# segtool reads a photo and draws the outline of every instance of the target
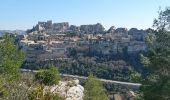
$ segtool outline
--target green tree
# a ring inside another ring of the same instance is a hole
[[[6,98],[10,99],[10,97],[15,95],[16,94],[16,90],[14,93],[12,90],[16,89],[16,85],[19,85],[17,84],[16,84],[19,79],[19,73],[20,69],[19,69],[24,59],[25,55],[25,54],[22,50],[18,50],[20,49],[14,44],[14,37],[12,36],[8,33],[6,33],[0,41],[0,98],[6,99]]]
[[[60,79],[59,73],[57,68],[53,66],[48,69],[44,70],[40,70],[40,71],[36,73],[35,78],[35,79],[41,83],[46,84],[44,85],[49,85],[58,84],[58,83]]]
[[[130,68],[129,67],[129,71],[130,77],[129,77],[131,82],[139,82],[140,83],[142,79],[141,78],[141,74],[135,71],[134,69]]]
[[[146,67],[148,71],[147,76],[143,81],[143,86],[141,89],[142,93],[145,100],[169,100],[170,98],[170,57],[170,34],[169,30],[170,22],[170,9],[168,8],[164,11],[160,11],[158,19],[155,19],[154,24],[154,25],[158,31],[154,34],[149,35],[146,39],[148,46],[148,53],[144,56],[145,55],[140,56],[142,57],[142,62]]]
[[[3,37],[3,38],[0,42],[0,74],[4,76],[6,78],[11,81],[14,80],[18,79],[19,77],[19,69],[24,60],[25,54],[21,49],[20,51],[16,45],[14,45],[14,39],[10,36],[11,35],[6,33]]]
[[[95,77],[91,74],[91,76],[90,74],[85,85],[85,88],[84,95],[85,93],[84,100],[108,100],[108,98],[103,87],[101,82]]]

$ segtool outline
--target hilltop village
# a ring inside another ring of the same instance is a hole
[[[46,22],[40,22],[31,29],[27,30],[27,34],[25,35],[20,35],[18,36],[19,42],[19,46],[23,48],[27,53],[26,63],[27,62],[33,62],[37,60],[41,60],[42,61],[51,59],[68,59],[70,50],[76,50],[76,55],[79,56],[83,56],[85,52],[89,51],[90,52],[95,55],[96,54],[108,55],[113,54],[121,53],[126,51],[128,53],[132,53],[136,52],[145,51],[146,49],[145,38],[148,32],[146,31],[151,31],[151,29],[145,30],[139,30],[135,28],[130,28],[132,29],[128,30],[125,28],[116,28],[113,26],[109,28],[111,29],[105,30],[104,27],[99,23],[91,25],[83,25],[79,26],[71,25],[70,26],[68,22],[58,23],[54,23],[50,20]],[[72,55],[74,55],[74,52],[72,52]]]

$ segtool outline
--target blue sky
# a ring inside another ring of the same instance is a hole
[[[8,29],[12,30],[17,29],[26,29],[30,28],[34,25],[39,21],[53,20],[53,22],[69,22],[69,23],[74,25],[89,24],[101,23],[107,29],[111,26],[121,27],[125,27],[129,28],[136,27],[140,29],[145,29],[152,26],[153,20],[154,18],[158,16],[157,10],[158,11],[160,6],[163,9],[168,6],[170,6],[170,0],[1,0],[0,3],[0,30]]]

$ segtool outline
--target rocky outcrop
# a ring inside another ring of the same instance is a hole
[[[84,93],[83,95],[84,88],[80,85],[79,84],[79,80],[75,79],[77,80],[67,81],[60,81],[58,85],[56,85],[49,87],[45,87],[49,89],[50,87],[50,91],[53,93],[56,93],[60,95],[60,96],[65,98],[65,100],[83,100],[83,97]]]

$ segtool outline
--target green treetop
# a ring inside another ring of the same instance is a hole
[[[148,36],[146,39],[146,40],[148,44],[148,53],[144,56],[143,54],[142,57],[142,62],[146,67],[148,70],[147,76],[143,81],[143,86],[142,90],[144,97],[145,100],[170,100],[170,34],[169,30],[170,26],[170,9],[166,9],[165,11],[161,11],[159,14],[159,15],[158,19],[155,19],[154,24],[154,25],[157,29],[157,32]]]
[[[58,83],[60,79],[59,73],[57,68],[53,66],[48,69],[46,70],[40,70],[40,71],[36,73],[35,78],[36,80],[43,84],[48,85],[58,84]]]
[[[12,80],[18,79],[19,75],[19,69],[21,65],[24,60],[25,54],[21,49],[20,51],[16,45],[14,45],[14,39],[9,35],[11,34],[5,34],[1,40],[0,41],[0,74],[4,76],[11,81]]]
[[[95,77],[91,74],[91,76],[90,74],[85,85],[85,93],[84,91],[85,97],[84,95],[84,100],[108,100],[108,98],[103,87],[101,82]]]

